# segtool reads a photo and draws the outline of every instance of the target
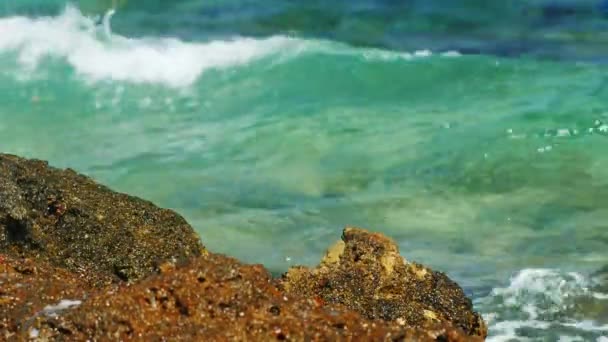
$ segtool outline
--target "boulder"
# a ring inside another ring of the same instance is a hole
[[[329,249],[318,267],[311,269],[304,267],[294,267],[284,274],[279,286],[287,293],[308,296],[318,296],[319,300],[330,305],[337,304],[343,305],[361,314],[366,318],[397,322],[412,327],[423,327],[440,322],[448,322],[463,329],[467,334],[485,337],[487,333],[487,327],[479,314],[473,311],[472,303],[466,296],[461,288],[444,274],[415,263],[406,261],[399,253],[399,249],[393,240],[381,234],[368,232],[362,229],[348,227],[343,230],[342,240]]]
[[[115,192],[72,170],[59,170],[42,161],[25,159],[12,155],[0,154],[0,250],[12,255],[47,260],[52,264],[89,277],[95,277],[99,283],[137,280],[151,274],[160,263],[171,259],[184,260],[201,254],[204,250],[199,238],[194,231],[181,216],[172,211],[159,208],[150,202],[127,195]]]

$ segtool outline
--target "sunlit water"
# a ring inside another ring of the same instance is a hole
[[[278,273],[295,264],[315,265],[327,246],[339,238],[343,225],[356,225],[387,233],[400,244],[402,255],[447,273],[461,284],[490,323],[491,341],[525,340],[600,341],[608,334],[608,294],[605,276],[592,274],[606,265],[608,245],[608,152],[608,65],[573,59],[510,58],[494,54],[471,55],[454,50],[420,46],[412,50],[354,45],[353,41],[279,33],[247,38],[247,34],[195,39],[136,34],[131,37],[109,29],[110,16],[93,18],[72,7],[58,14],[19,16],[21,8],[10,8],[0,20],[0,151],[49,160],[53,165],[77,169],[120,191],[132,193],[178,211],[194,226],[207,248],[264,265]],[[27,7],[46,13],[39,5]],[[63,6],[59,0],[46,5]],[[173,37],[184,36],[181,29]]]

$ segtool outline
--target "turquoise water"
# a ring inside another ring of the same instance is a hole
[[[123,2],[112,17],[107,11],[112,1],[83,1],[66,9],[64,1],[9,1],[0,6],[0,151],[49,160],[52,164],[81,171],[118,190],[143,197],[184,214],[210,249],[264,265],[278,273],[295,264],[316,265],[325,248],[339,238],[343,225],[356,225],[387,233],[399,243],[403,256],[442,270],[463,285],[490,324],[490,340],[604,341],[608,331],[608,296],[595,287],[596,271],[606,265],[608,254],[608,169],[608,67],[604,62],[607,39],[602,4],[587,2],[514,1],[509,5],[491,5],[473,0],[450,6],[436,2],[364,1],[325,3],[274,2],[266,6],[254,1]]]

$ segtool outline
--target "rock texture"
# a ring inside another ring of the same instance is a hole
[[[342,241],[329,250],[321,265],[315,269],[293,268],[281,279],[273,279],[261,265],[247,265],[229,257],[205,251],[194,232],[179,215],[142,200],[114,192],[70,170],[56,170],[43,162],[0,154],[0,340],[15,341],[93,340],[102,341],[130,340],[271,341],[481,341],[486,335],[485,326],[459,287],[442,274],[403,260],[395,244],[384,236],[353,228],[345,228]]]
[[[85,301],[81,306],[68,310],[64,314],[56,316],[41,315],[24,331],[22,336],[36,335],[40,338],[53,340],[68,336],[74,340],[129,340],[154,341],[158,340],[211,341],[334,341],[345,340],[368,341],[402,341],[406,340],[425,341],[462,341],[475,340],[448,324],[438,324],[425,329],[413,329],[403,325],[377,320],[367,320],[357,313],[341,306],[324,306],[314,297],[290,296],[278,291],[268,273],[261,265],[244,265],[233,259],[219,255],[208,255],[181,266],[164,265],[160,274],[133,286],[118,288]]]
[[[9,254],[48,260],[54,265],[95,278],[100,284],[119,280],[128,281],[140,279],[152,273],[158,264],[170,259],[185,259],[199,255],[204,251],[199,238],[184,219],[172,211],[158,208],[151,203],[128,195],[117,193],[71,170],[59,170],[48,166],[46,162],[20,158],[16,156],[0,154],[0,251],[4,250]]]
[[[487,328],[481,316],[473,311],[472,304],[458,285],[442,273],[433,271],[421,265],[408,262],[400,256],[397,245],[389,238],[357,228],[345,228],[341,241],[328,250],[320,265],[314,269],[299,267],[290,269],[283,277],[281,284],[286,293],[320,297],[323,302],[334,304],[341,304],[360,313],[369,319],[378,319],[397,322],[412,327],[424,327],[437,322],[451,322],[470,335],[487,336]]]
[[[0,254],[0,341],[15,339],[18,333],[32,324],[35,318],[44,312],[45,307],[56,304],[65,299],[83,299],[92,288],[88,283],[76,274],[63,269],[57,268],[41,260],[23,259]]]

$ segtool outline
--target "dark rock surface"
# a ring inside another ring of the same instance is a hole
[[[480,341],[487,335],[485,325],[459,287],[444,275],[416,264],[404,262],[391,239],[359,229],[345,228],[342,241],[329,250],[321,265],[315,269],[293,268],[281,279],[273,279],[261,265],[247,265],[229,257],[205,251],[193,230],[179,215],[134,197],[116,193],[73,171],[51,168],[46,163],[0,154],[0,340],[77,340],[115,341],[120,340],[154,341],[159,340],[241,341]]]
[[[472,335],[487,336],[487,328],[482,318],[473,311],[472,304],[458,285],[442,273],[433,271],[421,265],[408,262],[400,256],[397,245],[390,239],[380,234],[372,233],[356,228],[346,228],[340,241],[329,250],[317,268],[311,269],[300,267],[290,269],[283,277],[282,286],[286,292],[312,296],[317,295],[325,302],[343,305],[362,314],[369,319],[379,319],[398,322],[413,327],[423,327],[432,323],[449,321]]]
[[[101,284],[119,280],[127,281],[138,280],[152,273],[156,265],[170,259],[185,259],[202,254],[204,250],[199,238],[184,219],[172,211],[158,208],[151,203],[128,195],[117,193],[71,170],[60,170],[48,166],[46,162],[0,154],[0,250],[8,254],[47,260],[54,265],[97,278]]]

